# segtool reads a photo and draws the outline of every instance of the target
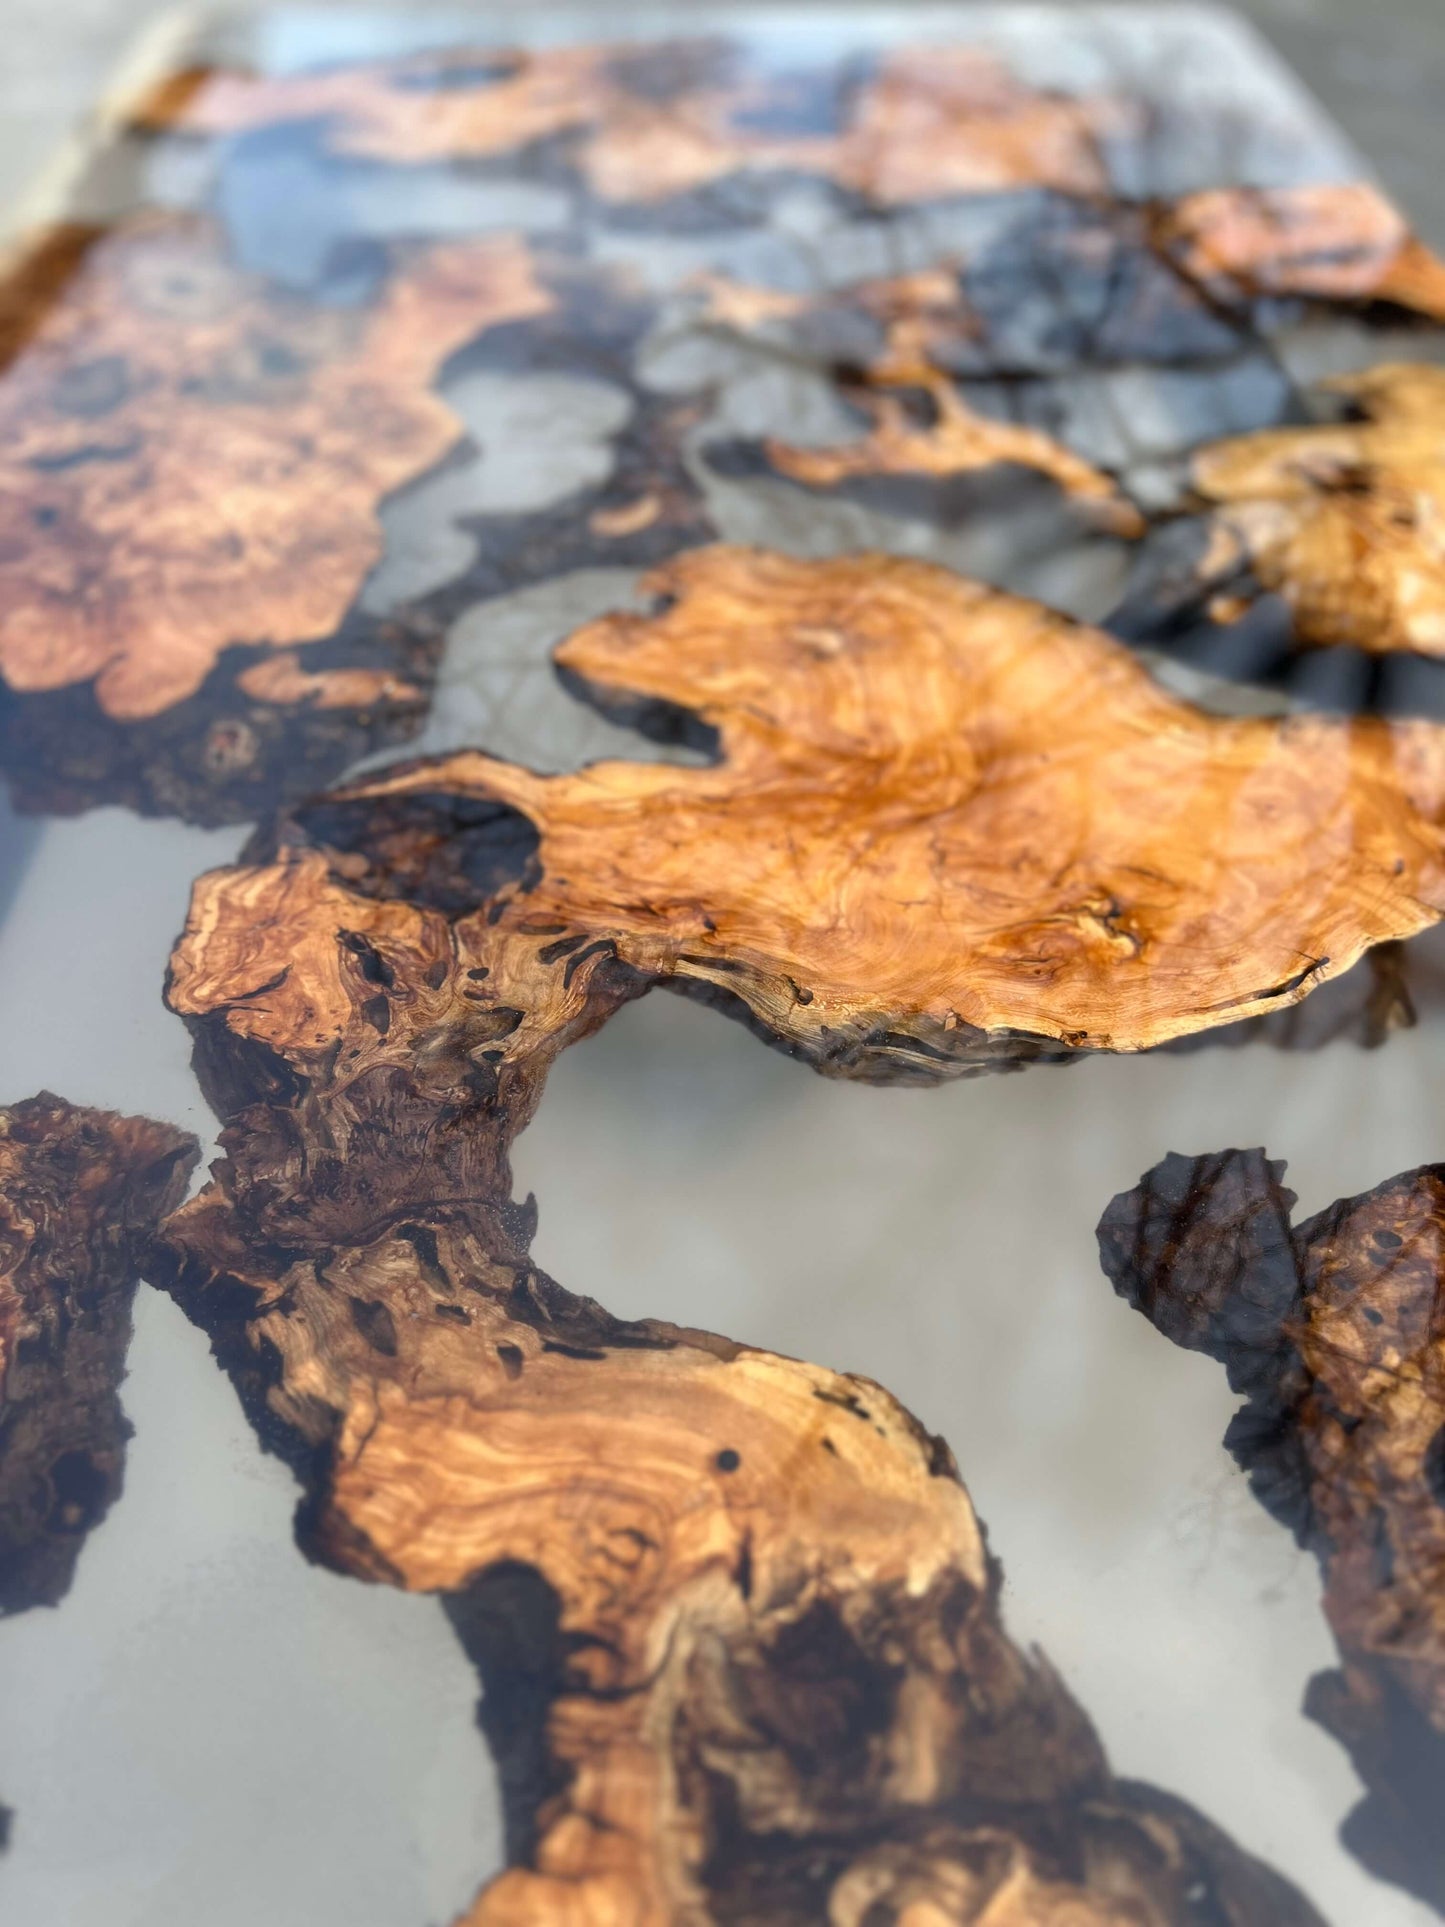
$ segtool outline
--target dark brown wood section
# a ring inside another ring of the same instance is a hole
[[[1284,1166],[1255,1150],[1168,1158],[1112,1203],[1098,1227],[1102,1263],[1115,1288],[1173,1341],[1221,1360],[1233,1388],[1247,1396],[1225,1440],[1263,1502],[1320,1560],[1326,1615],[1340,1651],[1341,1667],[1312,1681],[1305,1710],[1346,1745],[1367,1792],[1344,1826],[1344,1841],[1371,1870],[1445,1909],[1445,1366],[1445,1169],[1426,1165],[1293,1226],[1294,1193],[1283,1184]]]
[[[120,1491],[127,1425],[119,1402],[137,1273],[158,1221],[178,1203],[199,1154],[194,1139],[165,1125],[72,1106],[46,1093],[0,1111],[0,1614],[58,1602],[68,1587],[87,1532],[99,1523]]]
[[[119,1395],[131,1333],[131,1308],[141,1266],[160,1219],[179,1202],[199,1153],[194,1139],[163,1124],[69,1105],[48,1092],[0,1110],[0,1616],[59,1603],[69,1588],[87,1535],[100,1523],[121,1492],[129,1427]],[[0,1806],[0,1851],[6,1844],[10,1814]]]

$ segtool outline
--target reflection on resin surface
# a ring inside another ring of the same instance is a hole
[[[27,1924],[239,1920],[885,1923],[1419,1923],[1427,1881],[1359,1824],[1347,1756],[1299,1714],[1305,1680],[1331,1663],[1312,1569],[1229,1482],[1226,1387],[1111,1301],[1093,1266],[1102,1203],[1177,1143],[1287,1143],[1312,1205],[1359,1190],[1358,1134],[1403,1169],[1434,1152],[1444,708],[1431,648],[1433,394],[1445,271],[1259,47],[1201,13],[1017,10],[943,17],[749,15],[632,23],[620,41],[560,14],[524,23],[295,15],[180,33],[115,105],[56,217],[8,267],[0,411],[13,427],[0,535],[0,765],[20,812],[2,825],[5,1102],[41,1090],[222,1135],[210,1183],[143,1237],[140,1194],[94,1199],[105,1250],[170,1293],[215,1349],[148,1290],[124,1402],[135,1431],[125,1499],[87,1540],[65,1608],[0,1631],[0,1785],[17,1814],[6,1872]],[[1347,1680],[1334,1708],[1372,1791],[1429,1824],[1437,1769],[1375,1747],[1335,1604]],[[1426,1535],[1395,1558],[1390,1612],[1433,1610]],[[892,1092],[1046,1058],[1076,1066]],[[40,1497],[8,1432],[0,1472]],[[720,1011],[806,1062],[765,1054]]]
[[[27,238],[7,273],[0,413],[10,424],[0,639],[0,758],[23,807],[68,811],[111,800],[200,822],[246,820],[423,726],[448,633],[488,601],[585,568],[645,565],[717,536],[830,555],[866,546],[929,555],[1096,618],[1119,605],[1134,543],[1155,532],[1119,618],[1123,631],[1225,668],[1262,647],[1239,573],[1206,560],[1210,592],[1179,598],[1176,549],[1193,525],[1189,451],[1326,405],[1291,380],[1297,364],[1432,356],[1443,271],[1310,110],[1217,23],[1071,17],[1052,32],[981,15],[970,44],[905,45],[881,18],[827,31],[780,16],[632,43],[510,47],[485,30],[287,17],[215,37],[129,93],[54,226]],[[1427,621],[1322,633],[1303,611],[1300,640],[1428,651]],[[1248,544],[1267,592],[1291,573],[1260,538]],[[548,423],[532,430],[512,384],[523,376]],[[1430,676],[1410,683],[1416,705],[1442,707]],[[545,453],[577,406],[565,452]]]
[[[211,1337],[253,1420],[305,1485],[300,1541],[310,1556],[358,1578],[441,1593],[484,1684],[480,1721],[499,1759],[510,1863],[465,1917],[476,1923],[552,1918],[571,1904],[596,1921],[864,1919],[878,1908],[984,1923],[1004,1903],[1043,1923],[1062,1908],[1103,1927],[1122,1905],[1147,1923],[1188,1923],[1201,1895],[1237,1923],[1318,1920],[1306,1900],[1173,1795],[1114,1779],[1090,1726],[1047,1664],[1011,1646],[996,1615],[999,1578],[949,1451],[879,1385],[653,1318],[624,1321],[553,1282],[530,1258],[537,1205],[512,1194],[510,1141],[533,1114],[552,1060],[648,987],[648,950],[588,927],[584,875],[503,802],[473,796],[449,765],[417,763],[402,787],[385,777],[307,801],[233,865],[200,880],[172,963],[167,998],[193,1029],[202,1084],[225,1125],[213,1181],[160,1231],[154,1273]],[[875,1022],[822,1064],[835,1074],[918,1081],[959,1067]],[[815,993],[787,975],[791,1005],[753,1004],[753,1023],[803,1054],[828,1031],[791,1023]],[[543,892],[576,891],[572,926]],[[659,944],[650,973],[667,981],[669,958]],[[816,1000],[831,1008],[839,991],[820,977]]]

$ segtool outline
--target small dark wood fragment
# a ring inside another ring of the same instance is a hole
[[[1110,1205],[1099,1225],[1100,1257],[1115,1289],[1175,1342],[1220,1360],[1244,1401],[1224,1439],[1261,1500],[1320,1561],[1326,1612],[1342,1666],[1311,1681],[1305,1710],[1346,1746],[1367,1793],[1343,1825],[1344,1842],[1367,1867],[1445,1911],[1445,1230],[1445,1166],[1423,1166],[1292,1227],[1293,1194],[1283,1183],[1284,1166],[1254,1149],[1202,1157],[1170,1156]]]
[[[126,1444],[132,1430],[120,1402],[138,1274],[159,1220],[178,1203],[199,1155],[195,1139],[164,1124],[73,1106],[44,1091],[31,1099],[0,1110],[0,1617],[59,1603],[71,1585],[82,1547],[121,1492]],[[13,1815],[0,1805],[0,1853],[6,1848]]]
[[[120,1492],[125,1442],[130,1431],[119,1401],[138,1269],[158,1220],[177,1204],[199,1153],[194,1138],[165,1125],[72,1106],[48,1093],[0,1111],[0,1615],[59,1601],[70,1584],[81,1546]]]

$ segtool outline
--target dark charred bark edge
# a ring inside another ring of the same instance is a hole
[[[118,1399],[130,1337],[132,1302],[155,1228],[179,1200],[200,1153],[194,1139],[167,1126],[69,1106],[49,1092],[5,1111],[4,1161],[6,1201],[15,1212],[8,1281],[28,1330],[0,1365],[0,1616],[58,1602],[68,1589],[85,1536],[101,1521],[121,1490],[125,1443],[132,1432]],[[103,1184],[91,1177],[97,1163],[106,1169]]]
[[[1264,1507],[1324,1564],[1331,1549],[1312,1502],[1313,1479],[1298,1415],[1311,1380],[1291,1335],[1303,1316],[1306,1291],[1304,1253],[1364,1200],[1341,1201],[1292,1230],[1295,1194],[1282,1182],[1286,1166],[1255,1149],[1190,1158],[1170,1153],[1134,1190],[1113,1199],[1097,1227],[1101,1264],[1117,1293],[1175,1343],[1223,1363],[1231,1387],[1245,1396],[1222,1441]],[[1345,1747],[1366,1790],[1340,1827],[1342,1843],[1373,1875],[1411,1892],[1445,1916],[1445,1738],[1407,1697],[1388,1668],[1343,1654],[1343,1667],[1316,1674],[1307,1687],[1302,1711]],[[1385,1182],[1371,1197],[1428,1173],[1445,1179],[1445,1167],[1434,1166]]]
[[[0,1618],[61,1601],[70,1588],[84,1543],[122,1494],[126,1445],[133,1431],[119,1397],[132,1330],[132,1305],[157,1225],[179,1202],[200,1154],[194,1137],[146,1120],[72,1107],[47,1091],[3,1111],[0,1260],[7,1268],[5,1287],[27,1329],[9,1355],[0,1354]],[[0,1805],[0,1854],[8,1846],[14,1814]],[[92,1181],[96,1164],[105,1167],[104,1182]]]
[[[69,816],[105,804],[120,804],[146,817],[173,816],[205,828],[254,820],[284,802],[328,783],[365,754],[415,737],[426,718],[445,633],[427,618],[400,613],[394,622],[349,624],[331,641],[301,648],[303,672],[378,668],[415,688],[414,696],[381,699],[367,708],[323,708],[311,702],[271,703],[252,698],[239,685],[243,673],[273,656],[268,648],[228,648],[195,696],[153,718],[121,723],[102,710],[91,683],[20,695],[0,682],[0,764],[17,810],[26,815]]]

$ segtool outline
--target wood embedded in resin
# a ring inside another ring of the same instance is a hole
[[[213,1183],[165,1226],[158,1275],[212,1340],[269,1445],[287,1456],[307,1490],[299,1525],[307,1552],[350,1576],[440,1594],[485,1687],[479,1718],[499,1759],[510,1863],[466,1912],[466,1927],[629,1927],[929,1923],[1192,1927],[1201,1894],[1232,1927],[1319,1927],[1309,1903],[1180,1800],[1113,1776],[1087,1719],[1047,1663],[1010,1642],[998,1616],[999,1573],[948,1450],[877,1384],[655,1320],[622,1321],[550,1280],[529,1257],[535,1209],[513,1199],[509,1147],[534,1111],[551,1061],[648,984],[618,944],[516,904],[509,885],[537,875],[537,841],[507,806],[480,803],[436,765],[431,788],[352,790],[313,800],[232,866],[202,878],[173,961],[168,999],[194,1031],[197,1069],[225,1126]]]
[[[611,762],[550,778],[468,751],[358,785],[355,806],[441,794],[519,813],[540,839],[536,870],[498,892],[497,915],[611,949],[642,975],[720,1002],[830,1074],[936,1079],[984,1064],[1097,1049],[1138,1050],[1289,1005],[1381,943],[1416,934],[1445,910],[1445,736],[1433,724],[1209,715],[1167,694],[1121,644],[1048,610],[927,564],[876,555],[810,563],[757,550],[699,548],[648,577],[658,612],[610,616],[575,633],[556,652],[562,673],[609,714],[717,744],[707,769]]]
[[[761,172],[812,174],[884,206],[945,195],[1047,186],[1089,194],[1107,185],[1101,140],[1140,127],[1138,108],[1108,97],[1080,98],[1027,85],[985,48],[950,46],[899,48],[881,56],[860,79],[846,62],[807,79],[754,67],[741,47],[714,38],[632,50],[620,44],[531,49],[460,49],[286,77],[199,70],[172,76],[130,110],[138,126],[191,135],[232,136],[299,122],[319,122],[337,155],[402,164],[515,156],[551,141],[602,202],[651,203],[717,186],[733,175]]]
[[[199,1153],[194,1139],[161,1123],[73,1106],[47,1092],[0,1110],[0,1615],[58,1603],[70,1586],[87,1534],[99,1524],[121,1491],[126,1440],[131,1433],[118,1395],[131,1333],[131,1306],[145,1253],[158,1221],[178,1203]]]
[[[1256,1151],[1227,1151],[1204,1157],[1170,1156],[1112,1203],[1098,1226],[1102,1262],[1115,1288],[1174,1342],[1218,1359],[1245,1400],[1224,1439],[1263,1503],[1317,1556],[1323,1576],[1325,1613],[1340,1653],[1340,1667],[1311,1681],[1305,1711],[1345,1745],[1367,1792],[1343,1825],[1343,1842],[1374,1872],[1445,1910],[1445,1378],[1445,1168],[1425,1165],[1293,1226],[1294,1193],[1282,1183],[1285,1166]]]

